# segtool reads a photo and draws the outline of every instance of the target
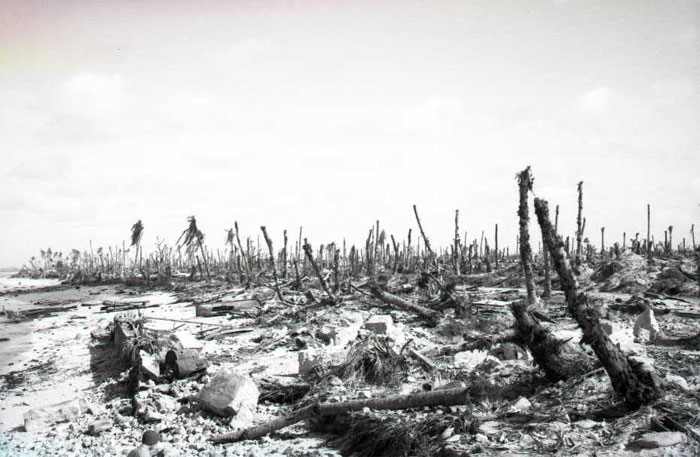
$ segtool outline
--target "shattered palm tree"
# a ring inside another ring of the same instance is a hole
[[[198,229],[195,216],[188,216],[188,227],[182,233],[178,239],[177,243],[179,246],[182,239],[182,245],[186,246],[189,253],[198,248],[202,256],[208,279],[211,280],[207,257],[203,246],[204,234]]]
[[[535,198],[535,211],[544,236],[544,242],[550,252],[555,267],[559,275],[565,293],[568,309],[583,330],[584,338],[588,341],[609,375],[614,390],[630,407],[637,407],[659,397],[660,391],[657,379],[653,373],[641,363],[626,357],[618,347],[614,345],[602,327],[597,312],[590,304],[586,293],[578,293],[578,282],[565,255],[562,240],[554,231],[549,218],[549,213],[546,201]]]

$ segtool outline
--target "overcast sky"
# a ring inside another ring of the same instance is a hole
[[[462,227],[472,239],[499,224],[502,246],[516,244],[517,171],[532,164],[537,195],[561,206],[561,227],[566,234],[574,232],[577,182],[583,180],[587,234],[597,245],[602,225],[608,242],[646,230],[646,203],[652,204],[652,229],[658,241],[669,224],[678,243],[700,219],[700,1],[560,1],[363,2],[5,1],[0,3],[0,266],[19,266],[42,248],[66,249],[121,244],[138,218],[145,224],[144,242],[149,247],[157,236],[172,244],[186,225],[186,216],[195,215],[210,247],[222,247],[226,230],[237,220],[245,234],[259,235],[259,225],[267,225],[279,248],[283,228],[295,234],[301,224],[313,245],[346,238],[361,245],[375,219],[399,239],[415,224],[411,205],[416,202],[432,244],[447,245],[452,237],[454,209],[460,209]]]

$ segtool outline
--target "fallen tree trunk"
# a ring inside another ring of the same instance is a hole
[[[622,352],[610,339],[602,327],[595,309],[588,305],[588,296],[584,293],[578,293],[578,282],[565,254],[562,240],[555,232],[550,222],[547,204],[543,199],[535,198],[535,210],[538,221],[542,229],[543,241],[549,251],[564,290],[567,304],[569,310],[582,329],[585,338],[589,343],[610,377],[613,389],[629,406],[636,407],[657,398],[660,394],[658,382],[654,375],[639,362],[629,359]]]
[[[469,334],[464,336],[467,341],[454,345],[446,345],[440,346],[426,352],[431,354],[440,355],[452,355],[460,352],[474,350],[482,350],[489,349],[492,345],[508,342],[521,342],[520,334],[513,330],[506,330],[497,335],[479,334]]]
[[[436,325],[441,315],[440,313],[434,310],[415,304],[382,290],[376,282],[372,281],[368,285],[374,297],[378,298],[383,302],[394,307],[408,311],[414,312],[427,321],[431,325]]]
[[[293,411],[287,415],[272,420],[266,423],[243,430],[221,435],[213,438],[214,443],[228,443],[259,438],[288,426],[313,417],[339,415],[361,410],[366,407],[374,409],[387,410],[397,410],[430,406],[449,406],[466,404],[470,397],[470,387],[438,390],[405,395],[393,395],[385,397],[353,400],[331,403],[316,403]]]

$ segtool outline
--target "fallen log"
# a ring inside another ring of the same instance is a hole
[[[440,313],[434,310],[415,304],[396,296],[382,290],[376,282],[372,281],[367,284],[374,297],[389,305],[399,309],[414,312],[424,319],[431,325],[436,325],[441,315]]]
[[[568,309],[583,331],[584,337],[589,343],[609,375],[614,391],[623,399],[628,406],[636,407],[655,399],[660,395],[659,383],[654,374],[641,364],[625,356],[619,347],[613,343],[601,325],[597,310],[588,304],[588,296],[584,293],[578,293],[578,282],[565,254],[564,245],[560,236],[556,234],[549,219],[547,202],[535,197],[534,204],[538,221],[542,229],[543,241],[550,253],[564,290]]]
[[[332,403],[317,403],[297,409],[286,415],[263,424],[246,429],[213,437],[213,441],[220,444],[255,439],[307,419],[318,417],[339,415],[368,408],[384,410],[395,410],[433,406],[451,406],[464,404],[469,401],[470,387],[452,389],[438,390],[405,395],[393,395],[384,397],[354,400]]]

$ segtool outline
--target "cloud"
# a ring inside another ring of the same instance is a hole
[[[269,40],[265,40],[256,38],[248,38],[224,47],[217,53],[219,58],[223,61],[239,65],[250,61],[265,52],[269,45]]]
[[[595,116],[601,115],[610,111],[613,97],[613,91],[607,87],[601,86],[588,92],[578,98],[575,104],[578,110],[584,113]]]
[[[61,114],[83,119],[90,119],[110,117],[124,107],[126,101],[124,87],[124,80],[120,75],[100,74],[89,72],[82,72],[74,75],[59,87],[55,103],[56,110]]]

